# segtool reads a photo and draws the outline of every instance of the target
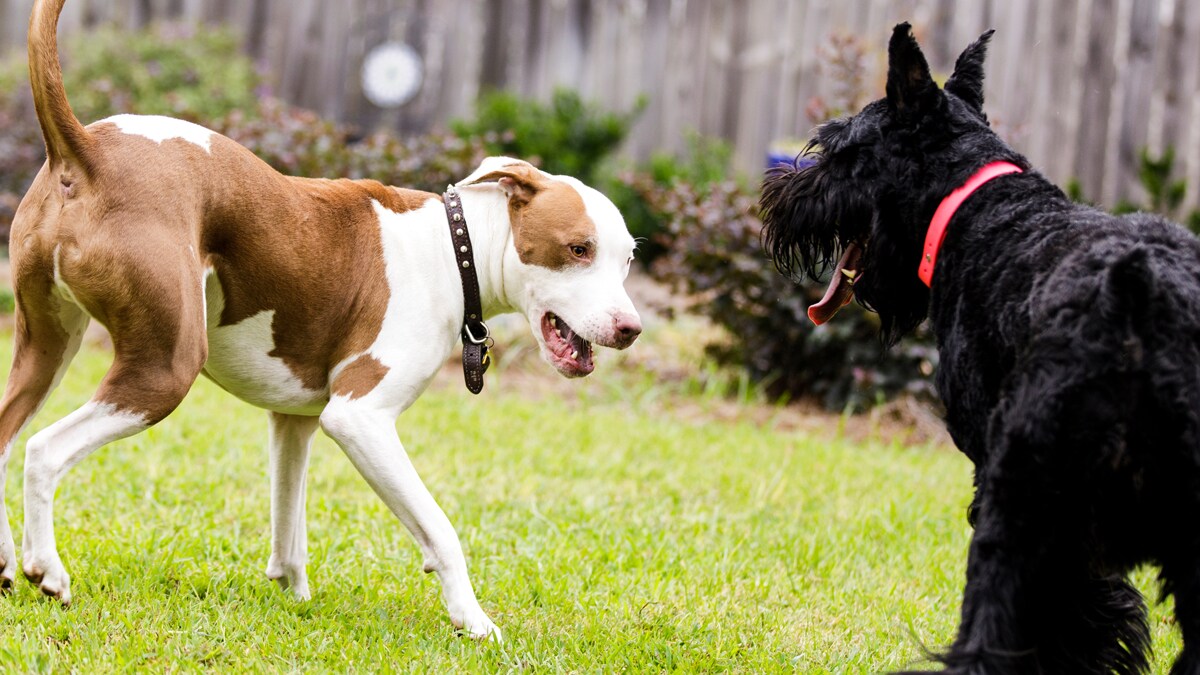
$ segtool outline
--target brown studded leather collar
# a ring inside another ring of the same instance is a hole
[[[484,384],[484,374],[490,364],[489,348],[494,344],[488,329],[483,320],[480,292],[470,237],[459,194],[453,186],[449,186],[443,195],[443,199],[463,288],[464,302],[464,316],[461,334],[463,346],[463,365],[466,387],[474,394],[480,394]]]

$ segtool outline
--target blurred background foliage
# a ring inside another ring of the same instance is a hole
[[[490,154],[515,156],[528,160],[549,173],[573,176],[588,185],[596,184],[602,172],[602,162],[617,151],[645,106],[644,98],[628,112],[611,112],[595,104],[584,101],[578,93],[565,89],[557,89],[548,104],[521,98],[510,92],[498,91],[485,94],[477,101],[474,118],[452,121],[451,128],[460,138],[485,138]]]
[[[164,24],[147,31],[129,32],[106,27],[68,37],[62,46],[65,64],[64,81],[77,116],[86,123],[122,112],[169,115],[208,125],[236,110],[256,109],[256,90],[262,84],[251,60],[242,55],[237,41],[229,31]],[[0,193],[22,194],[45,158],[41,135],[33,113],[26,56],[20,51],[0,61],[0,127],[6,131],[0,135]]]
[[[572,175],[606,192],[620,208],[639,243],[639,261],[646,274],[680,294],[684,310],[703,316],[724,329],[722,338],[707,346],[708,355],[720,364],[741,368],[774,399],[810,398],[833,410],[860,410],[904,393],[931,400],[936,352],[924,331],[886,352],[878,341],[876,316],[853,305],[824,327],[813,327],[805,310],[824,290],[812,282],[798,284],[778,274],[761,248],[756,210],[759,176],[736,175],[731,148],[723,141],[692,134],[682,155],[657,154],[639,165],[618,160],[615,155],[646,104],[644,99],[628,110],[612,111],[569,90],[558,90],[547,103],[522,98],[502,91],[481,96],[472,117],[451,121],[449,131],[405,137],[386,131],[367,134],[270,97],[252,62],[242,55],[231,35],[220,30],[161,25],[131,34],[110,29],[65,41],[63,52],[67,87],[77,115],[86,123],[120,112],[172,115],[203,124],[240,142],[281,172],[312,177],[372,178],[391,185],[436,191],[468,174],[488,153],[527,158],[550,172]],[[0,63],[0,123],[8,130],[0,144],[0,202],[7,205],[8,218],[44,159],[42,141],[32,109],[23,54],[17,54]],[[841,40],[822,53],[846,84],[835,98],[810,103],[813,120],[852,108],[867,96],[862,45]]]

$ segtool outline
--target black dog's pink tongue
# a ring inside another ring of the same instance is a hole
[[[808,316],[814,324],[821,325],[833,318],[840,309],[851,301],[853,297],[853,280],[857,275],[858,264],[861,257],[861,248],[855,243],[850,243],[835,268],[827,290],[821,300],[808,308]]]

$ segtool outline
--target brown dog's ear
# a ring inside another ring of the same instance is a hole
[[[928,64],[916,40],[912,35],[910,23],[901,23],[896,26],[889,44],[889,67],[886,87],[887,99],[895,111],[903,115],[913,115],[922,113],[936,105],[940,92],[930,73]]]
[[[497,182],[506,195],[513,206],[519,206],[529,202],[544,186],[544,178],[540,172],[530,164],[522,162],[504,166],[474,179],[465,185],[476,185],[482,183]]]

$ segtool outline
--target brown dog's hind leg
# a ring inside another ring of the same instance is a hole
[[[76,306],[52,291],[50,280],[46,278],[18,290],[19,299],[15,314],[14,348],[12,366],[0,405],[0,589],[10,589],[15,578],[17,567],[15,545],[3,499],[8,460],[17,437],[42,406],[58,383],[78,349],[88,322],[88,316]]]
[[[203,366],[207,355],[200,263],[189,251],[159,247],[152,256],[130,250],[105,252],[105,265],[83,264],[74,269],[63,265],[62,281],[89,312],[107,326],[114,340],[114,361],[93,398],[81,408],[36,434],[28,443],[25,468],[25,522],[21,571],[46,594],[70,603],[69,578],[56,550],[52,510],[55,488],[65,473],[90,453],[108,443],[135,434],[165,418],[182,401]],[[142,240],[139,245],[153,246],[153,242]],[[86,254],[73,259],[88,262]]]

